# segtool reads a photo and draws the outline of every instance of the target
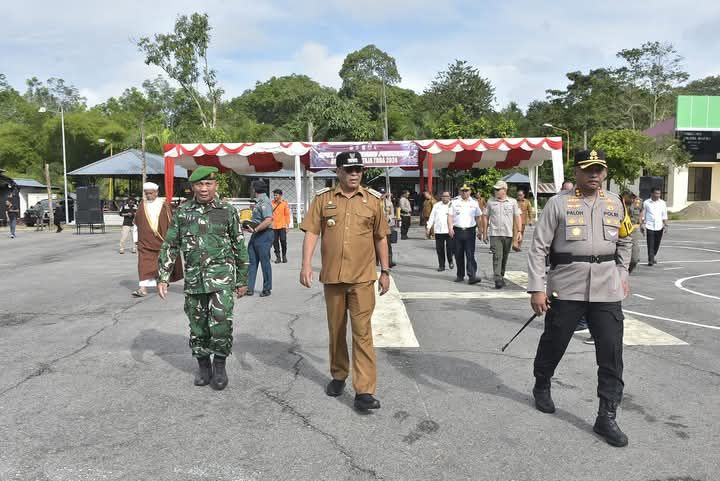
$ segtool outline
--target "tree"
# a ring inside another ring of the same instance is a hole
[[[702,79],[695,80],[690,82],[686,85],[677,89],[677,93],[681,95],[715,96],[720,96],[720,75],[716,76],[709,76]]]
[[[66,83],[63,79],[57,78],[49,78],[46,85],[35,77],[26,80],[27,91],[26,89],[25,97],[28,101],[40,107],[45,107],[50,110],[59,110],[61,105],[66,112],[75,111],[82,111],[86,109],[86,99],[80,95],[79,90],[74,86]]]
[[[305,138],[308,122],[312,123],[314,140],[341,141],[372,140],[377,132],[367,113],[360,108],[352,101],[334,94],[326,94],[318,97],[304,108],[294,121],[287,125],[296,138]]]
[[[299,114],[306,105],[310,103],[318,96],[324,93],[335,93],[331,89],[322,86],[305,75],[293,75],[271,78],[265,82],[257,82],[254,89],[245,91],[241,96],[234,99],[228,104],[230,108],[243,110],[252,115],[259,122],[267,123],[279,126],[291,121],[295,116]]]
[[[137,43],[139,50],[145,54],[145,63],[155,65],[163,69],[170,78],[176,80],[190,97],[196,105],[203,127],[210,128],[215,128],[217,121],[217,114],[223,91],[218,85],[216,71],[210,68],[207,57],[210,40],[210,34],[211,28],[207,14],[193,13],[189,18],[184,15],[178,16],[173,33],[165,34],[155,34],[153,40],[147,37],[141,38]],[[202,94],[198,86],[199,81],[203,82],[206,92]],[[208,113],[207,103],[211,112]]]
[[[658,121],[664,119],[666,114],[673,108],[673,89],[688,80],[689,76],[682,68],[683,57],[679,55],[671,43],[663,43],[657,41],[644,43],[640,48],[625,49],[616,54],[628,64],[617,72],[626,79],[630,87],[635,87],[647,93],[649,98],[644,106],[650,114],[650,126],[654,126]]]
[[[374,45],[370,44],[347,55],[340,70],[339,75],[343,82],[339,94],[349,97],[355,96],[360,88],[368,83],[372,83],[379,86],[384,82],[385,85],[395,85],[401,81],[394,58]]]
[[[608,166],[608,179],[614,180],[617,184],[622,185],[633,182],[640,175],[642,168],[649,164],[654,146],[653,139],[637,131],[628,129],[620,130],[602,130],[592,137],[592,148],[604,150]]]
[[[429,88],[424,91],[424,102],[427,109],[437,115],[447,112],[457,105],[462,106],[466,114],[474,120],[493,111],[492,105],[494,101],[494,89],[489,80],[481,76],[478,70],[471,66],[465,60],[456,60],[454,64],[450,64],[446,70],[440,72],[432,82]]]

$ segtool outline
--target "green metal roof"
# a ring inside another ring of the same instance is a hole
[[[681,131],[720,131],[720,96],[678,96],[677,113],[677,125],[676,130]]]

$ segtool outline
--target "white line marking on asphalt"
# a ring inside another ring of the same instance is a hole
[[[686,263],[703,263],[720,262],[720,259],[714,259],[710,260],[681,260],[663,261],[657,263],[659,264],[665,264]]]
[[[673,345],[688,345],[688,343],[638,320],[631,318],[625,318],[624,322],[623,345],[646,345],[650,346]]]
[[[405,292],[400,294],[402,299],[406,300],[423,299],[437,300],[458,299],[526,299],[530,297],[526,292],[518,291],[509,291],[497,290],[499,291],[457,292],[440,292],[436,291],[422,292]]]
[[[528,281],[528,273],[524,271],[506,271],[505,278],[526,290]]]
[[[720,253],[720,250],[714,249],[703,248],[688,246],[667,245],[668,248],[673,248],[691,250],[705,251],[707,252]]]
[[[652,315],[634,311],[627,310],[623,309],[624,312],[637,316],[666,321],[676,323],[688,325],[716,330],[720,330],[720,326],[714,326],[698,323],[688,321],[684,321],[668,318]]]
[[[420,347],[400,293],[392,277],[390,277],[390,287],[388,292],[382,296],[376,295],[376,304],[371,321],[373,332],[373,342],[375,347],[401,347],[405,348],[414,347]]]
[[[680,266],[678,267],[664,268],[663,270],[665,271],[681,269],[684,267]]]
[[[678,279],[675,283],[676,287],[682,290],[690,293],[696,295],[708,298],[720,300],[720,297],[702,293],[683,287],[683,284],[685,281],[697,278],[701,278],[711,276],[716,276],[720,275],[720,273],[709,273],[705,274]]]
[[[655,298],[648,297],[640,294],[634,293],[632,294],[635,296],[646,300],[653,301],[654,299]]]

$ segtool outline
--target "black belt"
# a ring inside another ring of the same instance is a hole
[[[471,227],[466,228],[458,227],[454,227],[454,230],[459,230],[463,231],[468,230],[472,230],[476,229],[477,226],[473,226]]]
[[[559,265],[570,264],[574,262],[601,263],[606,262],[617,261],[616,254],[600,255],[573,255],[565,253],[551,253],[549,257],[551,265]]]

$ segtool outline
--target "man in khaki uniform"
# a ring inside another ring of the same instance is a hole
[[[350,368],[346,338],[347,314],[349,310],[352,330],[353,387],[356,393],[354,407],[361,411],[380,408],[380,403],[374,396],[376,389],[376,360],[372,337],[371,318],[375,304],[374,284],[377,279],[376,253],[380,260],[381,274],[378,282],[380,296],[389,290],[389,266],[387,237],[389,230],[380,193],[360,186],[363,169],[361,155],[356,152],[343,152],[336,157],[338,185],[335,189],[328,188],[318,191],[300,228],[305,232],[300,279],[302,285],[310,288],[312,281],[312,257],[320,236],[322,265],[320,280],[323,285],[328,319],[330,364],[332,379],[326,389],[327,395],[335,397],[342,394]]]
[[[595,341],[598,370],[598,395],[601,404],[593,430],[613,446],[625,446],[629,440],[616,424],[616,413],[623,394],[623,314],[621,302],[629,293],[628,270],[632,244],[630,235],[632,228],[621,199],[615,194],[601,190],[607,171],[604,152],[595,150],[578,152],[575,157],[576,189],[561,192],[548,201],[537,225],[528,255],[528,291],[531,295],[531,306],[539,316],[546,312],[544,331],[540,339],[534,365],[535,386],[533,392],[537,409],[548,414],[556,410],[550,394],[550,382],[572,336],[578,320],[584,317]],[[546,292],[558,295],[550,303]],[[546,275],[546,258],[549,258],[550,268]]]

